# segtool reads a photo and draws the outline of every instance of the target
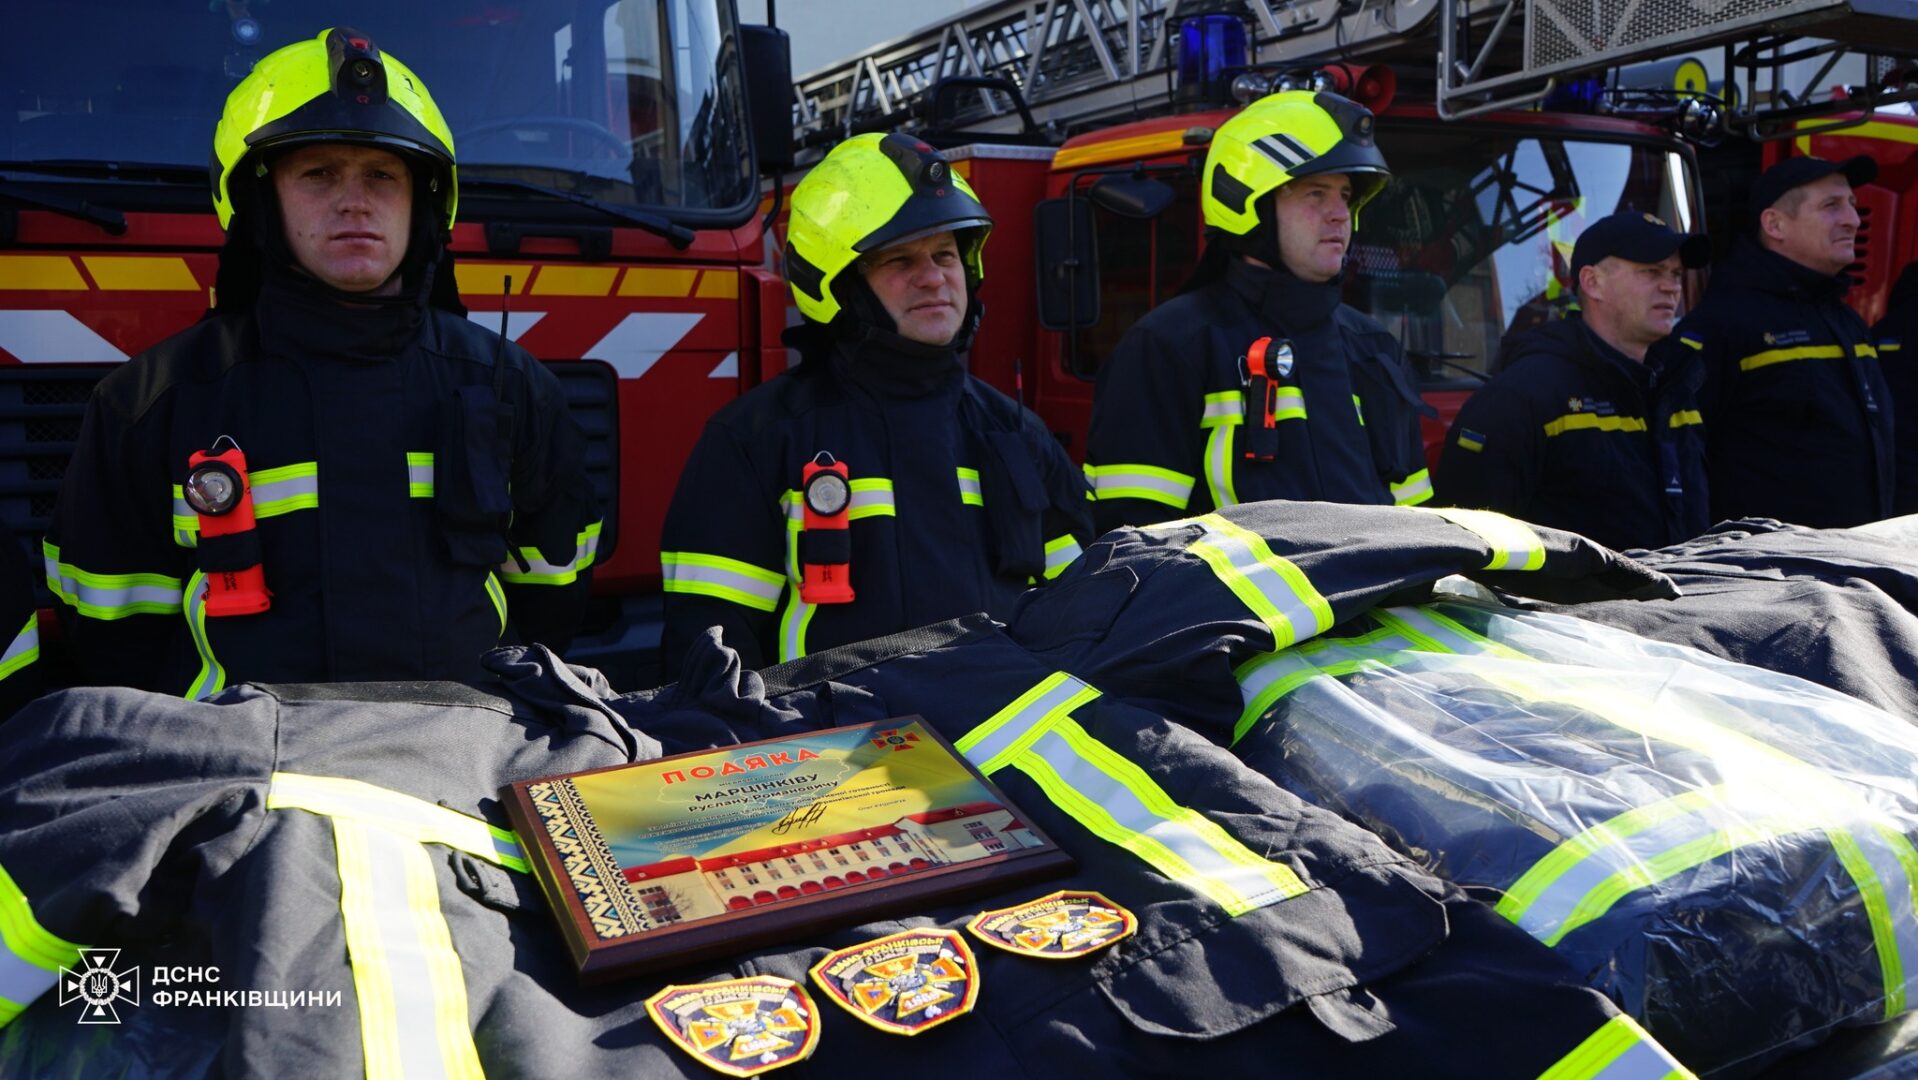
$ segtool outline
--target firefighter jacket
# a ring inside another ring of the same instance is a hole
[[[820,1072],[886,1069],[925,1077],[1240,1074],[1282,1063],[1290,1076],[1635,1078],[1690,1074],[1531,937],[1338,817],[1292,796],[1168,714],[1154,699],[1176,697],[1182,668],[1211,670],[1218,654],[1270,632],[1234,623],[1252,596],[1310,589],[1337,619],[1443,574],[1520,560],[1484,576],[1556,596],[1662,592],[1662,580],[1576,538],[1485,515],[1440,516],[1378,508],[1270,506],[1102,540],[1071,592],[1032,591],[1009,630],[978,615],[818,654],[756,674],[710,633],[692,645],[677,685],[623,697],[537,648],[493,653],[497,683],[238,687],[207,703],[114,689],[70,691],[44,699],[0,733],[0,902],[8,915],[0,1003],[0,1073],[92,1073],[543,1074],[562,1059],[570,1076],[709,1075],[647,1023],[644,1000],[663,984],[765,974],[800,980],[827,951],[907,927],[959,928],[972,914],[1062,888],[1095,889],[1135,914],[1138,931],[1086,962],[1041,963],[980,948],[977,1013],[913,1039],[897,1039],[828,1008],[814,1059]],[[582,987],[492,795],[508,782],[904,714],[922,715],[1076,861],[1071,876],[606,986]],[[95,982],[122,1026],[99,1038],[52,989],[62,967],[162,970],[169,988],[240,995],[137,1005]],[[1127,631],[1149,629],[1161,587],[1181,583],[1196,632],[1170,634],[1144,695],[1118,690],[1016,641],[1017,631],[1115,674],[1150,646]],[[250,992],[273,995],[277,1007],[247,1007]]]
[[[1762,518],[1725,522],[1689,542],[1635,555],[1639,561],[1671,577],[1684,595],[1666,604],[1595,602],[1570,609],[1524,601],[1520,606],[1556,611],[1814,682],[1918,723],[1918,519],[1908,516],[1850,529],[1809,529]]]
[[[1873,336],[1886,386],[1893,405],[1897,482],[1892,511],[1900,515],[1918,512],[1918,262],[1907,265],[1891,291],[1884,316],[1873,328]]]
[[[1432,496],[1419,433],[1420,401],[1398,342],[1379,325],[1340,301],[1338,284],[1315,285],[1232,258],[1219,279],[1155,308],[1128,331],[1099,373],[1086,455],[1099,529],[1147,523],[1270,498],[1367,504],[1418,504]],[[1264,337],[1271,378],[1256,386],[1247,368],[1248,350]],[[1290,370],[1277,373],[1282,344],[1289,344]]]
[[[0,668],[0,724],[38,695],[44,685],[39,660],[38,603],[34,586],[36,565],[22,545],[4,529],[0,529],[0,592]]]
[[[348,309],[288,274],[273,274],[250,312],[209,317],[114,371],[93,392],[45,546],[46,575],[87,680],[201,697],[241,680],[317,681],[473,677],[482,653],[514,635],[563,647],[573,631],[600,531],[577,424],[567,414],[558,381],[523,351],[468,321],[419,301]],[[182,495],[191,455],[214,448],[224,436],[245,453],[258,543],[202,543],[200,518]],[[206,574],[259,564],[273,599],[264,613],[213,617],[203,612]]]
[[[665,519],[661,544],[665,594],[664,665],[671,674],[685,649],[709,626],[718,626],[751,667],[796,658],[812,651],[978,611],[1003,617],[1024,588],[1053,577],[1076,557],[1092,532],[1084,479],[1037,417],[965,371],[955,351],[915,344],[894,334],[873,332],[860,341],[835,340],[792,371],[726,405],[709,422],[682,473]],[[815,460],[844,462],[851,489],[847,529],[851,603],[809,603],[800,588],[809,550],[826,536],[808,537],[802,489],[804,467]]]
[[[1868,327],[1843,301],[1850,280],[1843,275],[1823,275],[1742,239],[1730,259],[1718,265],[1703,301],[1680,322],[1674,334],[1653,347],[1659,362],[1669,364],[1680,349],[1702,355],[1706,374],[1699,393],[1699,408],[1706,425],[1712,520],[1766,516],[1813,527],[1849,526],[1886,517],[1892,512],[1895,472],[1892,407]]]
[[[1709,526],[1702,423],[1694,395],[1702,375],[1696,355],[1668,354],[1676,368],[1655,370],[1612,349],[1575,316],[1512,338],[1501,372],[1468,399],[1448,433],[1434,479],[1437,500],[1448,505],[1485,508],[1585,535],[1613,548],[1654,548],[1696,536]]]

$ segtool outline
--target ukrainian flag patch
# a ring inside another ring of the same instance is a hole
[[[1468,429],[1459,429],[1456,434],[1456,443],[1460,448],[1474,452],[1479,452],[1483,450],[1486,437],[1481,433]]]

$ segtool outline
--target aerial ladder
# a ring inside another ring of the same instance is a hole
[[[1445,119],[1535,105],[1579,78],[1722,46],[1719,76],[1713,83],[1645,90],[1613,82],[1604,96],[1618,112],[1673,114],[1689,135],[1739,133],[1762,139],[1804,132],[1806,123],[1841,113],[1855,118],[1879,106],[1918,98],[1918,4],[1908,0],[995,0],[852,56],[797,81],[795,120],[800,145],[815,152],[855,133],[880,130],[962,129],[971,134],[1053,144],[1074,133],[1177,109],[1180,30],[1203,16],[1236,16],[1244,31],[1244,70],[1273,88],[1312,83],[1284,81],[1327,62],[1391,63],[1400,71],[1431,71],[1430,92]],[[1835,70],[1863,73],[1837,97],[1820,92]]]

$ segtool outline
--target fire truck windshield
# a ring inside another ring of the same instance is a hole
[[[1345,297],[1393,331],[1429,380],[1494,370],[1503,336],[1564,315],[1575,304],[1569,268],[1573,244],[1587,224],[1621,209],[1652,213],[1683,231],[1703,228],[1688,160],[1665,144],[1576,140],[1541,128],[1429,125],[1381,124],[1379,140],[1393,165],[1394,181],[1363,211],[1351,250]]]
[[[0,177],[43,186],[88,182],[87,163],[100,163],[99,175],[129,176],[128,163],[140,163],[143,179],[168,178],[183,188],[191,175],[165,166],[205,168],[223,100],[259,57],[335,24],[357,27],[425,80],[452,129],[462,175],[515,180],[698,223],[731,222],[748,214],[757,195],[731,4],[718,0],[274,0],[10,0],[0,55]],[[528,207],[524,197],[476,191],[461,206],[461,218],[516,216]],[[563,200],[534,200],[541,216],[591,213]],[[87,199],[114,205],[115,193],[93,189]],[[205,206],[204,171],[193,196]],[[53,171],[24,168],[30,163],[59,163]],[[151,188],[128,197],[151,204]]]

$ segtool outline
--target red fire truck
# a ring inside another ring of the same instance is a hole
[[[13,0],[0,51],[0,518],[37,552],[90,387],[107,369],[196,320],[206,308],[222,235],[211,212],[205,164],[224,96],[263,54],[333,24],[361,27],[423,76],[451,123],[460,162],[459,285],[474,318],[499,328],[554,367],[592,441],[594,477],[607,510],[591,622],[572,655],[629,688],[651,679],[658,631],[658,527],[676,476],[707,415],[787,364],[777,334],[790,318],[760,176],[857,131],[906,128],[945,145],[997,217],[975,371],[1037,409],[1078,454],[1098,363],[1133,319],[1177,289],[1200,244],[1195,178],[1210,133],[1240,100],[1286,85],[1331,85],[1375,104],[1398,182],[1363,215],[1348,277],[1349,298],[1400,334],[1440,405],[1455,405],[1492,363],[1508,330],[1562,313],[1568,249],[1583,222],[1623,205],[1653,210],[1690,229],[1721,213],[1714,198],[1761,164],[1755,144],[1711,167],[1694,143],[1724,131],[1805,135],[1764,152],[1897,147],[1896,164],[1865,198],[1872,215],[1867,307],[1914,250],[1913,223],[1896,201],[1913,180],[1907,121],[1879,117],[1847,132],[1810,132],[1836,106],[1778,90],[1779,74],[1810,47],[1772,35],[1781,19],[1836,40],[1918,55],[1918,16],[1880,0],[1752,0],[1728,12],[1712,0],[1666,0],[1698,9],[1671,27],[1624,25],[1572,44],[1553,36],[1576,0],[1130,0],[996,0],[794,83],[777,30],[739,25],[733,0],[422,0],[402,5],[306,0]],[[1553,80],[1725,41],[1719,83],[1688,73],[1658,92],[1571,93]],[[1866,58],[1850,107],[1908,97],[1896,59]]]
[[[23,542],[39,547],[91,385],[109,368],[197,320],[207,307],[223,235],[211,211],[206,166],[225,95],[266,52],[336,24],[362,27],[427,81],[453,129],[459,162],[458,284],[475,320],[500,329],[553,366],[591,440],[591,467],[607,516],[595,578],[596,605],[581,651],[631,685],[657,628],[658,528],[673,482],[706,416],[754,380],[784,315],[785,289],[765,268],[758,171],[790,153],[790,78],[782,33],[738,25],[732,0],[426,0],[405,4],[246,0],[164,4],[140,0],[20,0],[9,4],[0,51],[0,424],[0,515]]]

